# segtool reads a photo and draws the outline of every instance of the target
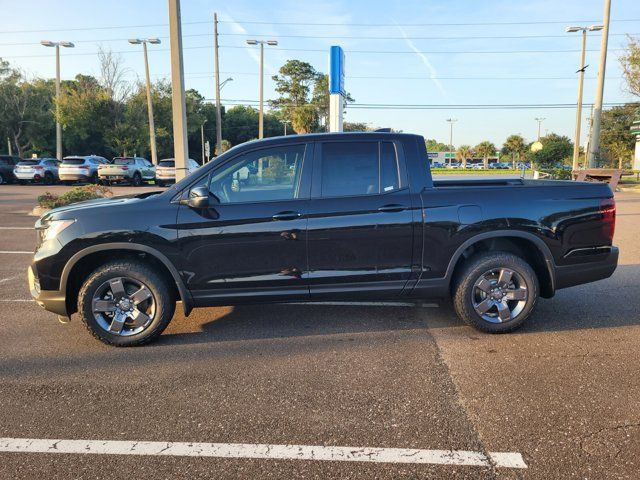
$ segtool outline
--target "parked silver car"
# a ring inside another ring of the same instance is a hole
[[[99,182],[98,169],[99,166],[108,163],[107,159],[103,157],[94,155],[87,156],[70,156],[64,157],[62,162],[59,166],[58,174],[61,181],[67,184],[71,184],[75,181],[87,181],[96,184]]]
[[[133,186],[139,186],[144,182],[154,181],[156,174],[155,166],[146,159],[139,157],[115,157],[111,163],[99,166],[98,173],[100,181],[107,184],[125,182],[129,183]]]
[[[168,159],[164,159],[160,161],[156,170],[156,184],[161,187],[167,184],[175,182],[175,161],[172,157]],[[186,174],[188,175],[201,166],[193,159],[187,159],[187,170]]]
[[[20,161],[14,168],[14,174],[20,183],[23,184],[29,182],[41,182],[46,185],[51,185],[58,181],[58,169],[60,162],[54,158],[33,158]]]

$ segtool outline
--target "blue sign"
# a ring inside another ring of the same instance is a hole
[[[345,58],[343,49],[339,46],[330,46],[330,65],[329,88],[330,94],[340,94],[345,95],[345,90],[344,86],[345,80],[345,74],[344,70]]]

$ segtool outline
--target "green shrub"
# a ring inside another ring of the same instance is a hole
[[[561,180],[572,180],[572,174],[571,170],[555,168],[546,168],[538,171],[548,173],[552,179]]]
[[[96,185],[88,185],[86,186],[76,187],[68,191],[61,195],[55,195],[49,192],[45,192],[44,194],[37,197],[37,202],[40,207],[45,208],[55,208],[83,201],[108,197],[112,195],[112,191],[107,187]]]

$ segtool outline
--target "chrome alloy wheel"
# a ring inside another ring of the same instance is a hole
[[[92,301],[92,311],[95,319],[102,329],[114,335],[125,336],[134,335],[141,332],[150,325],[155,315],[156,301],[150,289],[140,281],[127,277],[116,277],[105,282],[96,289]]]
[[[528,298],[528,290],[523,278],[516,271],[506,268],[488,270],[475,281],[471,294],[473,307],[477,314],[487,321],[493,323],[503,323],[511,320],[521,313],[525,306]]]

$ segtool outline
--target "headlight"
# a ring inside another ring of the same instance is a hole
[[[73,220],[55,220],[48,223],[45,228],[42,234],[42,241],[46,241],[51,240],[57,237],[57,235],[70,226],[75,223],[75,219]]]

